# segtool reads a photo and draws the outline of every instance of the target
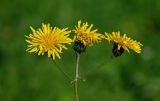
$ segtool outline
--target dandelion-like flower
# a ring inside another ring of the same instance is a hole
[[[48,57],[52,57],[54,61],[55,59],[55,57],[61,58],[59,54],[62,53],[62,49],[66,49],[68,48],[64,45],[66,44],[70,44],[72,41],[73,40],[68,37],[70,32],[72,32],[67,30],[69,28],[65,28],[61,29],[56,27],[53,28],[49,25],[51,24],[42,24],[42,28],[40,28],[37,30],[36,30],[31,27],[30,27],[32,31],[32,34],[29,34],[29,36],[26,36],[26,42],[30,44],[26,46],[28,47],[26,51],[27,51],[30,53],[34,52],[39,54],[37,55],[44,55],[44,53],[47,53],[48,55]]]
[[[79,53],[81,53],[85,51],[86,49],[86,47],[90,46],[97,42],[99,42],[102,38],[104,36],[99,33],[97,33],[97,29],[92,30],[93,25],[92,23],[89,27],[88,22],[84,23],[83,23],[80,21],[82,20],[78,21],[78,26],[75,26],[74,33],[75,31],[75,34],[73,38],[74,42],[75,40],[74,50],[78,52]]]
[[[105,33],[106,37],[105,40],[106,38],[109,42],[113,42],[114,44],[113,50],[112,51],[115,57],[120,56],[123,52],[125,50],[129,52],[129,49],[131,49],[135,51],[137,53],[141,53],[141,46],[144,46],[139,42],[137,42],[137,41],[130,38],[126,36],[126,35],[125,33],[122,37],[120,34],[120,32],[112,32],[112,34]]]

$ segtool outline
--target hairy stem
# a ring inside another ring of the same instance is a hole
[[[82,80],[85,81],[86,80],[87,76],[96,71],[99,69],[100,69],[104,66],[107,65],[115,59],[115,58],[116,57],[112,56],[111,55],[110,60],[107,60],[106,62],[106,60],[102,62],[102,63],[97,65],[96,67],[92,67],[91,69],[84,73],[82,77],[84,78],[86,78]]]
[[[74,86],[75,93],[76,101],[79,101],[78,90],[78,86],[79,72],[79,66],[80,54],[78,53],[76,53],[77,57],[76,58],[76,66],[75,73]]]
[[[58,65],[56,61],[53,60],[53,61],[58,69],[63,75],[64,73],[64,75],[68,80],[72,80],[70,76]]]

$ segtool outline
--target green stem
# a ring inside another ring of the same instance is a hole
[[[76,101],[79,101],[78,90],[78,86],[79,72],[79,66],[80,54],[78,53],[76,53],[77,57],[76,58],[76,65],[75,74],[74,87],[75,93]]]
[[[107,65],[115,59],[114,56],[111,56],[109,61],[107,60],[106,62],[106,60],[100,64],[95,67],[91,67],[93,68],[84,73],[83,77],[85,78],[89,75],[95,71],[97,71],[97,69],[99,69],[103,67],[105,65]],[[84,80],[85,82],[85,79]]]
[[[58,65],[56,61],[53,60],[53,61],[58,69],[63,75],[64,73],[64,75],[67,79],[71,81],[72,80],[70,76]]]

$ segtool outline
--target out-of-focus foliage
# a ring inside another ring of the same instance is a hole
[[[100,32],[104,34],[104,32],[120,31],[127,34],[133,38],[141,42],[144,46],[140,55],[131,51],[130,54],[124,53],[122,56],[115,59],[111,59],[112,52],[111,54],[112,45],[105,41],[88,48],[86,52],[81,56],[80,65],[80,75],[86,82],[80,81],[79,84],[79,91],[80,101],[160,101],[160,47],[159,43],[160,37],[160,0],[1,0],[0,3],[0,101],[75,101],[72,87],[70,83],[58,70],[52,61],[45,56],[38,56],[35,54],[29,54],[25,52],[26,46],[24,35],[28,35],[32,31],[28,28],[32,26],[36,28],[40,27],[42,22],[45,23],[51,23],[51,25],[61,27],[68,27],[72,30],[80,18],[83,21],[87,21],[94,24],[94,28],[98,28]],[[75,55],[71,45],[68,50],[67,50],[61,55],[62,59],[57,61],[59,65],[73,77],[74,77]]]

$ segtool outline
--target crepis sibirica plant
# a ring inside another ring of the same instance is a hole
[[[75,91],[75,97],[76,101],[79,101],[78,90],[79,70],[78,72],[79,65],[80,55],[85,52],[86,52],[87,47],[91,47],[92,46],[96,43],[101,42],[101,40],[105,40],[109,42],[109,43],[113,43],[113,45],[112,52],[114,57],[118,57],[122,55],[124,52],[125,51],[130,52],[129,49],[130,49],[136,52],[137,53],[141,53],[141,48],[143,45],[135,40],[132,39],[125,34],[121,35],[122,34],[118,31],[119,32],[106,33],[106,31],[104,36],[103,34],[96,32],[98,31],[97,29],[93,29],[93,24],[89,25],[88,22],[84,23],[80,21],[79,19],[77,27],[76,25],[75,28],[76,29],[70,30],[67,28],[63,28],[53,27],[49,25],[51,24],[42,24],[42,28],[36,29],[35,29],[31,27],[30,28],[32,31],[32,33],[27,36],[25,41],[28,43],[26,51],[30,53],[38,53],[38,55],[42,55],[47,54],[48,56],[48,58],[50,58],[54,61],[57,59],[61,59],[60,53],[61,55],[62,53],[62,51],[67,49],[67,45],[71,45],[71,43],[74,43],[73,48],[76,54],[76,58],[75,75],[74,79],[71,79],[71,77],[59,66],[55,63],[59,70],[66,76],[70,79],[72,83]],[[73,32],[74,32],[74,34],[73,38],[70,37],[70,33]]]

